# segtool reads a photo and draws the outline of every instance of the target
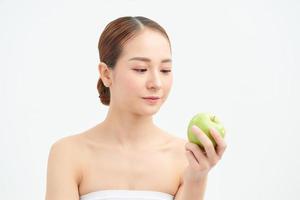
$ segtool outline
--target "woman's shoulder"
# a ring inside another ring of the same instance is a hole
[[[185,146],[188,141],[174,134],[169,134],[173,141],[172,150],[172,154],[171,154],[173,158],[174,164],[173,166],[176,166],[178,174],[180,180],[180,184],[182,184],[183,179],[183,175],[184,171],[188,165],[188,160],[186,156],[185,150]]]
[[[55,148],[58,149],[65,151],[69,150],[76,151],[76,150],[82,142],[80,138],[82,137],[82,133],[78,134],[74,134],[62,137],[58,139],[52,143],[51,149]]]
[[[48,176],[49,182],[53,181],[55,177],[60,177],[59,180],[68,181],[73,181],[78,184],[81,180],[81,163],[79,158],[78,160],[78,156],[82,155],[80,148],[79,134],[75,134],[60,138],[53,142],[50,148],[48,155],[48,162],[47,166]]]
[[[171,142],[172,146],[171,144],[172,156],[173,154],[177,161],[181,162],[182,165],[185,166],[187,162],[185,154],[185,146],[188,141],[185,139],[180,137],[175,134],[171,133],[165,131],[165,133]]]
[[[172,142],[174,145],[174,150],[182,151],[180,150],[184,149],[184,147],[187,142],[187,140],[180,137],[175,134],[167,132],[168,131],[164,131],[167,136]]]

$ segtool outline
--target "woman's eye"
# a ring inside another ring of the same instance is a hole
[[[134,69],[135,71],[140,72],[144,72],[148,69]]]
[[[171,70],[162,70],[163,73],[167,73],[166,74],[171,72]]]

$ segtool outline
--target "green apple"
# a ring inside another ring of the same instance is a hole
[[[224,127],[221,123],[219,119],[214,115],[209,113],[198,113],[191,119],[189,123],[187,132],[188,138],[189,141],[193,143],[198,144],[202,149],[204,148],[202,144],[199,140],[197,136],[193,133],[192,128],[193,125],[195,125],[203,131],[209,138],[212,142],[214,146],[215,147],[216,147],[216,143],[210,133],[210,128],[215,128],[222,137],[223,139],[225,136],[225,131]]]

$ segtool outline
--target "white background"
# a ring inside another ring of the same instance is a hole
[[[222,160],[210,173],[206,194],[206,200],[265,200],[300,199],[300,144],[299,140],[300,84],[299,78],[300,32],[300,1],[253,0],[249,1],[228,0],[196,1],[139,1],[83,1],[65,0],[33,1],[0,0],[0,161],[0,199],[15,199],[32,200],[45,199],[46,168],[49,149],[53,142],[62,137],[82,132],[103,120],[108,108],[99,103],[96,87],[98,76],[97,65],[99,61],[97,47],[99,37],[107,23],[121,16],[144,16],[156,21],[166,29],[172,42],[174,83],[168,99],[154,118],[157,125],[179,137],[186,138],[187,125],[191,117],[198,112],[212,112],[221,119],[227,131],[228,148]]]

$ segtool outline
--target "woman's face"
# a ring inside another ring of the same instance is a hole
[[[170,47],[167,39],[159,32],[145,28],[143,31],[133,38],[127,41],[113,71],[112,84],[110,88],[111,94],[111,106],[117,106],[121,109],[140,115],[151,115],[157,112],[166,99],[171,89],[173,78],[172,70],[171,53]],[[151,103],[143,98],[150,96],[156,96],[160,99],[155,103]]]

